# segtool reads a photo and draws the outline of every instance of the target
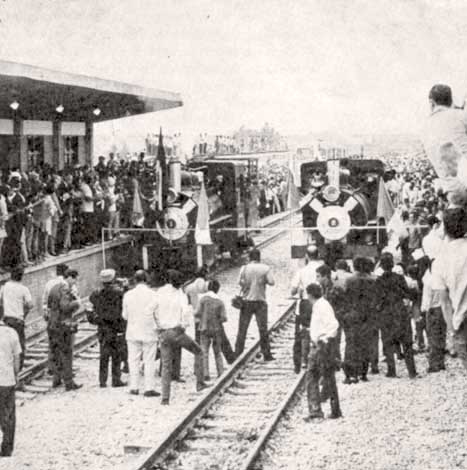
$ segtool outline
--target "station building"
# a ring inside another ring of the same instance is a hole
[[[17,63],[0,61],[0,170],[17,169],[27,171],[42,163],[47,163],[60,170],[67,164],[75,165],[92,164],[93,154],[93,123],[178,107],[183,105],[180,95],[172,92],[155,90],[120,82],[55,71]],[[35,308],[28,318],[29,328],[36,330],[43,320],[41,313],[41,299],[46,282],[54,276],[57,263],[64,263],[79,271],[79,291],[82,298],[88,295],[96,288],[98,272],[105,266],[119,268],[119,255],[128,253],[130,242],[124,239],[105,242],[105,255],[100,245],[94,246],[49,259],[39,265],[26,268],[23,281],[31,291]],[[9,274],[1,274],[0,284],[9,279]]]
[[[93,152],[93,124],[99,122],[182,106],[182,100],[178,93],[156,90],[126,83],[57,71],[6,61],[0,61],[0,169],[4,170],[16,168],[25,172],[42,163],[47,163],[60,170],[66,165],[92,164]]]

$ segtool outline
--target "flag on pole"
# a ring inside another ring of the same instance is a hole
[[[395,211],[392,201],[383,179],[380,177],[379,184],[378,196],[377,209],[377,218],[384,218],[386,225],[390,221]]]
[[[139,188],[139,184],[137,180],[135,180],[134,185],[133,205],[132,214],[132,225],[139,227],[143,227],[144,221],[144,214],[140,194]]]
[[[298,189],[294,183],[294,179],[293,172],[289,169],[288,181],[287,190],[288,188],[286,210],[294,210],[300,208],[300,195]]]
[[[167,200],[169,185],[169,180],[168,167],[166,159],[165,151],[163,143],[162,128],[160,128],[159,140],[157,152],[157,161],[160,167],[160,192],[161,196],[160,203],[160,209],[163,210],[167,207]]]
[[[209,217],[209,209],[207,193],[204,184],[202,180],[198,203],[198,208],[196,225],[195,232],[195,240],[197,245],[211,245],[212,243],[210,234]]]

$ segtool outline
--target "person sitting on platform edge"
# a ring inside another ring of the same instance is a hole
[[[334,419],[342,417],[339,401],[338,392],[335,375],[335,348],[333,344],[339,325],[335,317],[334,310],[330,304],[322,295],[322,290],[319,284],[312,283],[306,289],[309,301],[312,306],[312,311],[310,327],[310,351],[307,368],[306,381],[309,415],[304,419],[308,422],[315,419],[324,417],[320,403],[330,398],[331,410],[330,418]],[[320,379],[322,379],[323,387],[321,394],[319,389]]]
[[[241,288],[244,302],[239,314],[239,324],[235,350],[237,357],[242,353],[244,349],[246,336],[252,316],[255,315],[260,337],[260,341],[261,351],[265,361],[275,360],[271,353],[268,335],[268,306],[266,300],[266,285],[274,285],[274,280],[269,266],[260,262],[261,255],[259,249],[252,249],[249,255],[250,262],[240,270],[239,284]]]
[[[105,388],[107,385],[108,370],[109,360],[112,359],[112,387],[121,387],[127,384],[121,381],[121,370],[120,366],[122,361],[121,341],[118,338],[124,335],[125,325],[122,316],[122,304],[123,292],[114,284],[115,276],[115,270],[111,269],[106,269],[101,271],[100,278],[103,285],[102,289],[94,291],[90,297],[90,301],[93,306],[95,315],[93,319],[98,328],[98,336],[100,347],[99,378],[99,383],[101,388]]]
[[[73,334],[76,330],[76,326],[73,322],[73,315],[80,307],[81,303],[72,293],[72,289],[76,282],[77,275],[77,271],[73,270],[68,270],[64,276],[66,283],[59,283],[52,287],[48,297],[48,306],[49,318],[48,325],[49,345],[51,352],[51,361],[53,376],[53,388],[58,387],[61,383],[63,378],[66,391],[79,389],[82,385],[74,384],[73,377],[72,366],[73,344]]]
[[[201,347],[190,337],[185,332],[185,328],[189,325],[188,316],[190,309],[186,294],[181,290],[182,284],[182,276],[180,272],[176,270],[170,269],[167,272],[167,283],[158,290],[156,300],[151,307],[157,327],[157,331],[160,339],[160,348],[162,367],[162,405],[168,405],[170,397],[171,371],[173,362],[173,355],[176,348],[180,347],[187,350],[195,355],[195,371],[197,382],[196,389],[200,391],[207,387],[203,380],[202,355]]]
[[[220,288],[220,283],[216,280],[211,280],[208,284],[208,292],[201,297],[197,308],[194,314],[198,321],[200,333],[200,341],[203,357],[204,381],[210,380],[209,367],[209,351],[212,343],[218,378],[223,374],[223,361],[221,353],[222,338],[221,331],[222,324],[227,320],[226,311],[224,303],[217,294]]]

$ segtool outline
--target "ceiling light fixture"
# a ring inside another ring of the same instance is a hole
[[[101,112],[100,108],[96,107],[93,109],[93,113],[95,116],[99,116],[101,113]]]
[[[56,110],[57,113],[63,113],[64,109],[64,106],[61,104],[57,106],[55,110]]]
[[[15,111],[19,108],[19,104],[16,100],[14,101],[10,104],[10,108],[14,111]]]

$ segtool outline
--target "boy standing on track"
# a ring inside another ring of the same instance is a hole
[[[3,434],[0,456],[5,457],[12,455],[14,444],[16,417],[15,406],[15,388],[20,367],[21,348],[18,335],[14,329],[7,326],[3,320],[3,313],[0,308],[0,428]]]
[[[322,294],[322,289],[319,284],[313,283],[306,288],[309,302],[312,306],[312,311],[310,327],[310,352],[308,361],[306,381],[309,415],[305,418],[305,422],[324,417],[320,403],[330,397],[331,411],[330,418],[335,419],[342,416],[339,401],[338,392],[335,375],[335,348],[333,343],[335,339],[339,325],[337,321],[332,307]],[[323,381],[323,392],[320,394],[319,385],[321,377]],[[323,396],[325,389],[327,396]]]
[[[213,349],[216,365],[218,378],[223,372],[223,362],[221,350],[222,340],[221,330],[223,321],[224,323],[227,319],[224,302],[217,296],[221,284],[216,280],[211,280],[208,284],[208,292],[201,297],[197,308],[195,312],[195,318],[198,318],[198,322],[200,334],[200,343],[203,355],[203,360],[204,380],[210,380],[209,367],[209,352],[211,344]]]

